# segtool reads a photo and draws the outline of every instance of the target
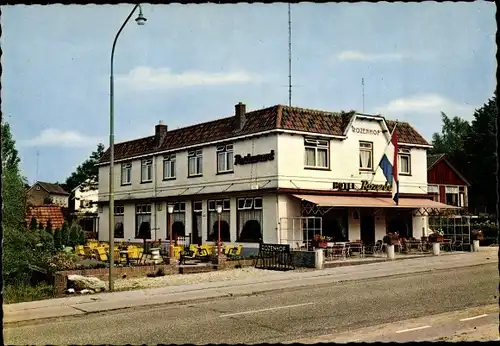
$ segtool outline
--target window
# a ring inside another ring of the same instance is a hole
[[[437,185],[428,185],[428,193],[432,195],[433,197],[433,201],[439,202],[440,201],[439,194],[439,186]]]
[[[114,237],[117,238],[124,238],[124,206],[122,205],[115,205],[114,208],[114,221],[115,225],[114,232]]]
[[[172,203],[167,203],[173,205],[173,213],[171,214],[167,213],[167,225],[172,228],[172,233],[173,239],[177,242],[181,237],[185,241],[186,234],[185,227],[185,219],[186,221],[185,212],[185,202],[176,202]],[[169,237],[170,227],[167,233],[167,237]]]
[[[304,141],[305,149],[305,167],[312,168],[329,168],[329,140],[311,139],[306,138]]]
[[[217,207],[218,205],[222,206],[222,212],[220,217],[221,223],[220,222],[221,232],[221,241],[226,242],[231,242],[230,235],[230,199],[224,199],[222,200],[208,200],[208,241],[217,241],[218,237],[219,221],[219,216],[217,212]]]
[[[233,172],[233,146],[232,144],[228,144],[226,145],[222,145],[217,147],[217,172],[220,173],[224,173]]]
[[[124,185],[131,184],[131,178],[132,164],[130,163],[123,163],[121,167],[121,184]]]
[[[459,206],[459,189],[458,187],[450,186],[446,186],[445,188],[446,200],[446,204],[455,206]]]
[[[262,209],[263,202],[262,197],[253,197],[249,198],[239,198],[237,202],[238,209],[237,214],[237,222],[238,242],[260,242],[262,239],[263,207]]]
[[[360,145],[359,162],[359,166],[360,170],[372,170],[373,168],[373,144],[372,142],[368,142],[360,141]]]
[[[202,149],[198,150],[188,151],[188,176],[198,176],[202,175],[203,171],[202,168]]]
[[[202,231],[202,201],[192,201],[192,230],[191,235],[192,243],[200,245],[202,244],[201,229]]]
[[[136,207],[136,238],[145,239],[151,239],[151,204],[137,204]]]
[[[410,175],[411,173],[411,158],[410,149],[402,148],[401,148],[398,153],[399,159],[399,173],[403,175]]]
[[[152,180],[152,159],[143,159],[141,163],[141,182],[151,182]]]
[[[164,180],[171,179],[175,179],[176,175],[176,154],[171,154],[169,155],[165,155],[163,159],[163,178]]]

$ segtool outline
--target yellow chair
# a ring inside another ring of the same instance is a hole
[[[240,244],[234,247],[237,249],[232,251],[235,251],[232,254],[236,256],[240,256],[241,254],[242,249],[242,245]]]
[[[173,256],[176,258],[180,257],[180,253],[183,251],[183,247],[181,246],[174,246],[174,251],[172,252],[174,252]]]
[[[213,254],[214,248],[214,247],[215,246],[211,245],[204,244],[200,246],[200,248],[206,250],[206,251],[209,255]]]
[[[234,244],[227,244],[223,246],[223,251],[222,251],[224,255],[228,255],[235,246]]]
[[[82,245],[76,245],[75,248],[75,254],[81,256],[85,256],[84,246]]]
[[[91,249],[95,249],[98,248],[99,244],[96,242],[89,242],[87,246]]]
[[[107,252],[103,247],[98,247],[96,250],[98,254],[100,260],[104,262],[108,261],[108,257]]]
[[[130,246],[128,247],[129,259],[139,259],[140,257],[140,253],[138,248],[133,246]]]
[[[198,253],[198,247],[196,245],[192,244],[189,245],[189,249],[191,252],[192,250],[195,255]]]

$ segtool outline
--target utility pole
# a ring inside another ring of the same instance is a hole
[[[291,52],[292,47],[291,36],[291,5],[292,4],[288,3],[288,52],[289,72],[289,77],[288,75],[289,83],[288,87],[289,91],[289,105],[291,108],[292,102],[291,100],[292,96],[292,66],[291,68],[292,61],[291,57],[292,51]]]

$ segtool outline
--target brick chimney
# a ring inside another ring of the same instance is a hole
[[[159,147],[164,140],[167,134],[168,128],[168,126],[164,124],[162,120],[160,120],[158,125],[155,126],[155,146]]]
[[[235,129],[240,131],[243,127],[246,119],[246,105],[241,102],[239,102],[239,103],[235,105]]]

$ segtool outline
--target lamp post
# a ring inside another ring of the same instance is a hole
[[[173,246],[172,241],[173,243],[172,231],[173,219],[172,215],[174,210],[174,206],[172,205],[168,205],[167,209],[169,217],[169,257],[171,261],[173,257]]]
[[[220,205],[219,204],[216,208],[216,209],[218,216],[218,234],[217,253],[217,259],[219,260],[221,257],[221,220],[222,206]]]
[[[114,62],[114,54],[117,41],[123,29],[137,8],[139,8],[139,14],[135,20],[138,25],[144,25],[147,19],[143,16],[141,6],[136,4],[118,31],[113,42],[110,63],[110,114],[109,118],[110,124],[109,135],[110,157],[109,184],[109,290],[113,292],[114,286],[113,280],[114,252],[114,76],[113,72]]]

